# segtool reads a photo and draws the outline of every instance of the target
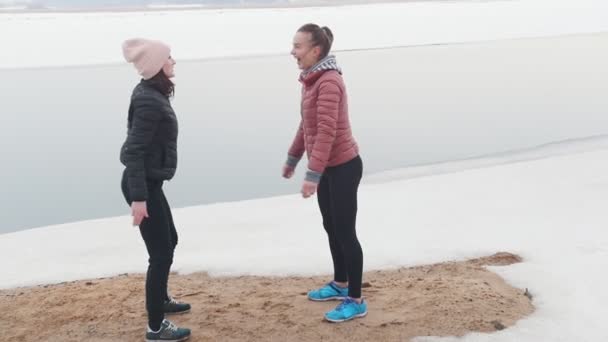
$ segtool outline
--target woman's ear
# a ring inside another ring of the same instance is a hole
[[[317,60],[321,59],[320,58],[321,52],[321,46],[316,46],[313,48],[313,52]]]

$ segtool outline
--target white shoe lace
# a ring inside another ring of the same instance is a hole
[[[166,328],[166,330],[168,330],[172,332],[176,332],[178,328],[173,322],[166,320],[166,321],[168,324]]]

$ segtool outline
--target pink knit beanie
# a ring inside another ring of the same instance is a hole
[[[170,56],[170,47],[160,41],[138,38],[126,40],[122,45],[123,55],[126,61],[130,63],[133,63],[139,74],[146,80],[150,79],[158,73]]]

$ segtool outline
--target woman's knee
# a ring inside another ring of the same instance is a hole
[[[156,267],[161,269],[166,267],[170,267],[172,265],[173,259],[173,252],[162,255],[158,255],[152,256],[149,259],[149,265],[152,267]]]

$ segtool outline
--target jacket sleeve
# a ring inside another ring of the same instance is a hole
[[[142,96],[140,97],[134,97],[131,102],[133,114],[131,123],[124,149],[125,161],[129,193],[131,201],[145,201],[147,197],[146,174],[144,161],[146,152],[156,132],[159,123],[161,119],[161,115],[156,101],[152,98]]]
[[[288,151],[288,158],[286,164],[292,167],[296,167],[303,154],[305,150],[304,138],[303,133],[303,124],[302,120],[301,120],[294,139]]]
[[[317,106],[317,133],[312,150],[308,166],[308,171],[306,175],[306,180],[318,183],[327,165],[336,135],[340,101],[342,97],[342,93],[340,87],[335,82],[329,81],[324,81],[319,87]]]

